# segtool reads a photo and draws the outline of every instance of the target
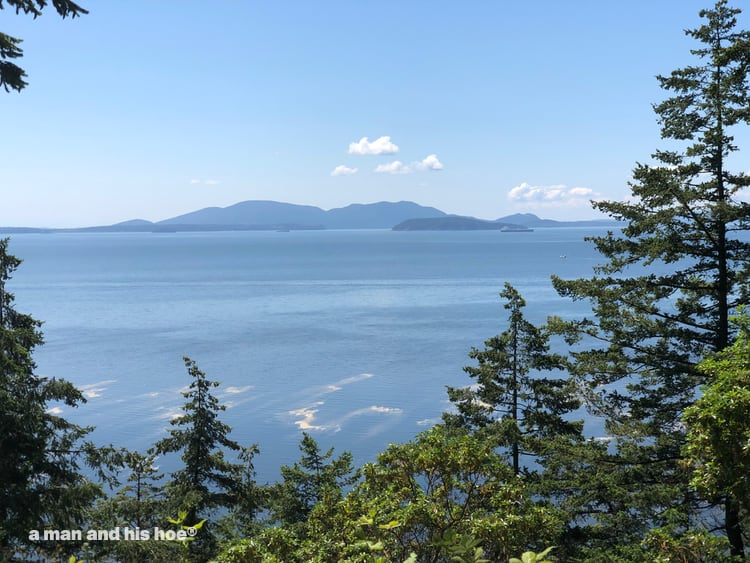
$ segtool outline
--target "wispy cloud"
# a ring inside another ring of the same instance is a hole
[[[351,168],[344,165],[338,165],[329,175],[333,176],[352,175],[357,173],[358,168]]]
[[[391,136],[382,136],[371,142],[369,141],[368,137],[363,137],[357,142],[350,143],[348,152],[349,154],[364,155],[371,155],[394,154],[399,151],[399,147],[391,141]]]
[[[441,171],[444,167],[435,154],[432,154],[419,161],[412,162],[409,166],[397,160],[390,163],[378,165],[373,172],[379,173],[394,174],[409,174],[418,171]]]
[[[408,174],[414,171],[410,167],[405,165],[400,161],[397,160],[390,163],[378,165],[373,172],[379,173],[394,174]]]
[[[563,184],[544,186],[533,186],[525,182],[509,190],[507,197],[509,201],[531,207],[570,207],[588,205],[591,199],[596,199],[601,195],[590,188],[582,187],[569,187]]]

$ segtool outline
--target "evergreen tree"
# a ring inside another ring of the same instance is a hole
[[[101,493],[100,486],[87,478],[80,471],[80,464],[88,463],[98,468],[103,454],[83,439],[92,429],[70,423],[53,409],[53,405],[75,407],[86,401],[78,389],[65,380],[36,376],[32,353],[43,341],[39,321],[14,309],[14,295],[8,291],[7,284],[21,261],[8,253],[8,239],[1,239],[0,245],[0,559],[9,560],[17,553],[27,551],[43,551],[57,546],[40,544],[30,539],[30,530],[41,530],[45,528],[72,529],[80,528],[85,511]]]
[[[20,47],[21,39],[0,32],[0,86],[4,87],[7,93],[11,89],[19,91],[28,85],[25,80],[26,74],[24,70],[9,60],[21,58],[24,53]],[[0,0],[0,10],[5,8],[4,3],[15,9],[16,13],[23,12],[31,15],[35,18],[42,15],[42,10],[48,5],[48,0]],[[69,17],[73,18],[89,12],[70,0],[52,0],[52,4],[59,15],[63,18]]]
[[[739,234],[750,226],[750,206],[736,198],[739,191],[750,184],[747,175],[729,171],[730,156],[737,150],[730,130],[750,120],[748,89],[750,34],[735,29],[737,11],[721,0],[712,9],[699,12],[704,25],[685,32],[701,45],[692,51],[697,64],[658,77],[661,87],[673,95],[654,107],[661,125],[662,137],[671,140],[670,149],[653,153],[654,164],[638,164],[634,171],[631,202],[596,201],[593,206],[625,224],[621,232],[591,239],[607,261],[590,279],[552,280],[560,295],[591,301],[595,317],[565,327],[569,334],[587,335],[575,353],[575,372],[587,392],[591,411],[607,418],[607,431],[615,440],[613,458],[601,460],[621,476],[617,487],[603,487],[587,518],[596,518],[601,533],[601,513],[629,523],[611,531],[610,541],[624,541],[623,528],[637,541],[649,526],[667,525],[676,531],[687,529],[704,519],[698,500],[687,487],[688,475],[679,462],[685,437],[681,414],[695,400],[697,388],[706,378],[695,366],[702,355],[725,348],[731,340],[730,313],[750,295],[750,246]],[[726,498],[723,527],[736,557],[745,553],[737,506]],[[639,503],[609,502],[614,495],[638,497]]]
[[[353,484],[358,478],[358,473],[352,468],[352,454],[345,452],[337,458],[333,458],[333,447],[323,454],[318,444],[309,434],[304,433],[299,448],[302,453],[301,459],[292,466],[281,466],[281,472],[283,481],[270,488],[270,510],[274,519],[283,524],[300,524],[305,522],[315,505],[327,495],[330,499],[339,500],[343,495],[342,489]]]
[[[123,463],[127,476],[124,483],[115,494],[100,502],[96,507],[89,520],[89,529],[99,529],[112,530],[119,526],[124,541],[87,542],[88,546],[84,553],[84,560],[112,560],[128,562],[157,561],[175,561],[179,559],[183,547],[175,542],[157,540],[151,536],[156,526],[164,528],[168,512],[165,506],[164,488],[161,482],[163,476],[155,465],[157,459],[155,455],[146,455],[135,452],[123,452]],[[134,534],[144,531],[149,533],[149,538],[132,541],[124,536],[125,527]]]
[[[125,467],[129,474],[125,484],[117,493],[115,499],[119,504],[118,511],[121,515],[123,524],[131,527],[142,528],[152,527],[158,523],[158,515],[162,512],[163,496],[163,487],[159,484],[163,476],[155,465],[157,459],[155,455],[142,454],[135,452],[126,452],[125,457]]]
[[[237,488],[238,492],[237,499],[230,511],[218,523],[218,533],[223,539],[240,537],[253,534],[261,525],[257,520],[257,515],[262,509],[263,487],[257,485],[255,479],[254,456],[260,451],[256,443],[248,447],[243,447],[237,455],[242,468],[237,480]]]
[[[557,435],[579,436],[583,424],[566,420],[564,416],[581,406],[569,382],[565,377],[543,377],[540,373],[564,369],[565,357],[550,352],[549,335],[526,320],[523,315],[525,301],[514,287],[506,283],[500,296],[507,301],[504,306],[509,312],[508,329],[501,334],[486,340],[484,350],[473,348],[469,355],[478,365],[463,368],[476,383],[470,387],[457,388],[448,387],[449,398],[456,406],[459,413],[443,415],[446,423],[489,431],[501,446],[509,448],[514,474],[519,475],[521,454],[532,455],[541,451],[545,441]]]
[[[250,464],[255,448],[243,448],[229,437],[231,428],[219,420],[218,416],[226,407],[211,393],[211,389],[219,386],[219,382],[210,381],[192,359],[185,357],[184,361],[192,380],[188,390],[182,394],[187,400],[182,408],[183,415],[171,421],[172,428],[168,436],[156,443],[151,453],[164,454],[181,452],[182,468],[172,473],[166,487],[170,508],[176,514],[185,513],[181,520],[186,525],[191,526],[216,514],[217,508],[232,509],[243,503],[247,489],[246,478],[246,464]],[[188,543],[191,560],[204,561],[214,554],[217,548],[217,540],[212,528],[212,523],[208,521],[203,524],[195,540]],[[226,450],[244,453],[245,464],[229,462],[225,457]]]

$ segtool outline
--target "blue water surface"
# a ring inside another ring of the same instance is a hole
[[[436,422],[447,407],[445,387],[472,383],[463,371],[470,349],[505,329],[506,312],[498,295],[507,280],[527,299],[526,317],[539,324],[552,314],[570,317],[587,313],[587,305],[558,298],[549,281],[552,273],[567,278],[587,276],[601,259],[583,236],[603,234],[604,229],[554,228],[525,233],[469,232],[324,231],[94,234],[90,233],[22,234],[11,237],[10,252],[25,260],[8,286],[16,295],[17,309],[44,321],[45,344],[35,352],[39,375],[68,378],[83,390],[89,401],[76,410],[58,405],[53,407],[75,422],[96,426],[93,440],[144,451],[166,433],[170,420],[180,412],[185,386],[190,382],[181,357],[190,356],[210,378],[222,382],[216,393],[228,407],[222,419],[233,427],[233,439],[261,447],[256,463],[260,482],[278,479],[278,466],[296,461],[301,431],[308,431],[324,446],[353,452],[357,464],[372,460],[388,443],[405,441]]]

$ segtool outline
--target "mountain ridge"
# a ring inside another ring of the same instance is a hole
[[[159,221],[156,225],[263,225],[302,225],[338,229],[371,228],[391,228],[396,224],[411,218],[439,217],[447,215],[438,209],[406,201],[394,202],[383,201],[369,204],[354,204],[325,211],[319,207],[266,200],[247,200],[224,208],[210,207]]]
[[[326,210],[315,206],[289,203],[270,200],[246,200],[224,207],[207,207],[155,222],[139,219],[128,220],[111,225],[75,228],[0,227],[0,232],[10,233],[29,232],[145,232],[214,231],[259,230],[378,229],[413,230],[466,230],[487,229],[500,230],[504,226],[533,228],[538,227],[596,226],[614,225],[618,224],[612,220],[559,221],[541,218],[531,213],[518,213],[502,217],[493,221],[450,214],[434,207],[424,206],[411,201],[360,203],[354,203],[343,207]],[[396,228],[406,221],[411,221],[406,228]]]

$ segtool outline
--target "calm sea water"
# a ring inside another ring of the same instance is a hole
[[[278,466],[298,460],[297,446],[303,430],[310,431],[323,447],[352,451],[358,464],[370,460],[390,442],[406,441],[438,420],[447,406],[445,386],[471,383],[462,370],[471,347],[504,330],[506,314],[498,294],[506,280],[518,288],[527,300],[526,316],[533,322],[543,322],[548,314],[571,316],[586,312],[586,306],[560,299],[550,286],[550,274],[571,277],[587,276],[601,259],[583,238],[602,229],[538,229],[532,233],[347,231],[138,234],[21,234],[12,237],[10,251],[24,261],[10,284],[18,309],[44,321],[45,345],[35,353],[39,375],[68,378],[84,391],[89,401],[78,409],[56,406],[68,419],[95,426],[94,440],[144,450],[162,437],[184,400],[180,393],[189,382],[181,357],[190,355],[210,378],[221,382],[217,392],[228,408],[222,418],[233,427],[232,437],[244,444],[258,443],[262,454],[256,459],[261,482],[278,479]]]

